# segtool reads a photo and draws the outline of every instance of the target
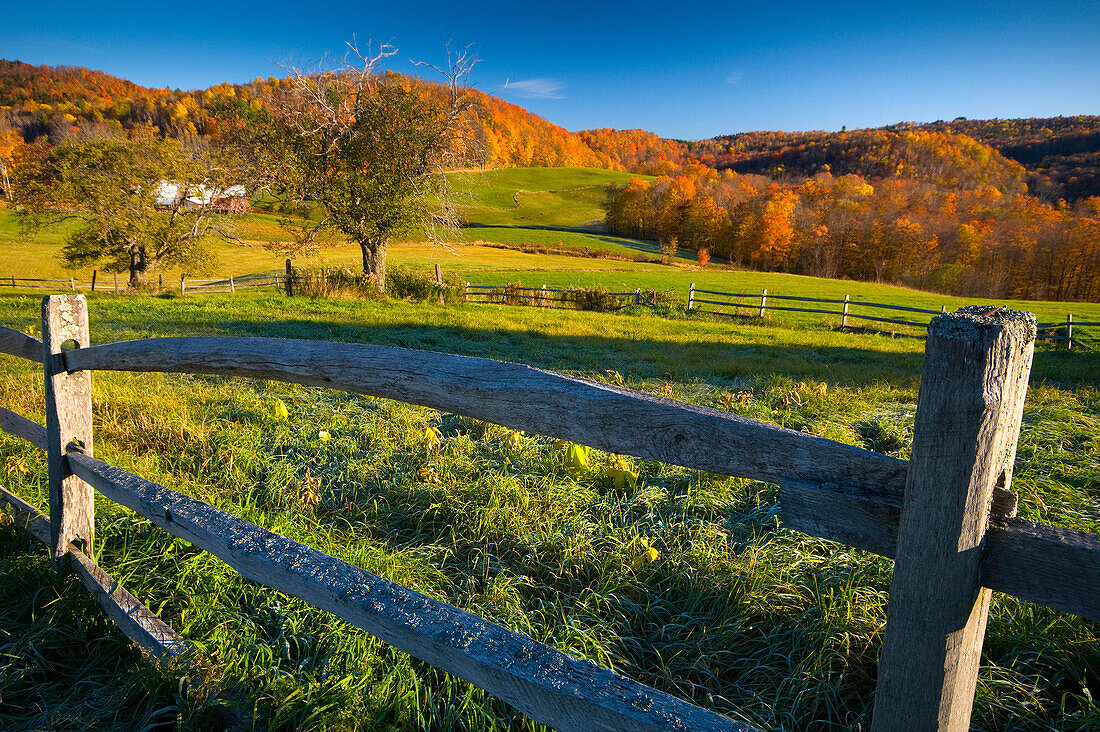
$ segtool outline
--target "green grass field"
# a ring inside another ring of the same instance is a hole
[[[522,225],[576,227],[602,221],[604,215],[603,204],[606,198],[606,187],[610,184],[625,184],[635,177],[650,178],[633,174],[598,169],[578,168],[512,168],[451,174],[451,181],[469,202],[459,199],[469,222],[487,225],[517,226]]]
[[[611,236],[592,229],[592,222],[602,217],[601,205],[607,184],[627,182],[632,174],[585,168],[522,168],[450,174],[470,225],[456,233],[457,242],[444,245],[408,243],[391,246],[391,265],[430,269],[436,264],[474,284],[503,284],[517,281],[526,286],[577,287],[601,285],[614,290],[650,289],[671,291],[686,304],[689,285],[726,292],[757,293],[766,288],[774,295],[842,298],[846,293],[854,299],[934,309],[952,309],[981,300],[942,296],[889,285],[826,280],[779,273],[763,273],[714,267],[701,272],[684,256],[674,267],[640,262],[529,253],[485,246],[495,244],[602,250],[628,256],[658,254],[655,244]],[[70,271],[63,268],[57,256],[66,229],[46,231],[29,238],[22,234],[12,210],[0,206],[0,287],[4,276],[90,279],[90,270]],[[284,255],[263,248],[262,244],[285,237],[275,214],[255,213],[236,221],[237,234],[247,245],[224,242],[214,245],[215,259],[205,272],[187,272],[189,277],[222,276],[282,271]],[[1034,311],[1041,322],[1064,321],[1069,312],[1079,321],[1100,321],[1100,304],[1008,301],[994,303]],[[357,246],[335,241],[310,257],[298,259],[298,266],[359,266],[360,254]],[[830,320],[827,316],[774,312],[784,322],[811,324]],[[179,282],[180,269],[168,268],[163,271],[164,282]],[[1082,337],[1096,333],[1079,327]]]
[[[690,265],[672,266],[627,261],[529,253],[478,245],[399,244],[390,249],[390,265],[428,274],[438,262],[445,273],[453,273],[470,283],[500,285],[515,281],[533,287],[605,286],[613,290],[632,291],[636,288],[671,291],[685,307],[691,282],[700,288],[752,294],[742,300],[748,305],[758,305],[760,291],[766,288],[771,294],[840,299],[847,293],[852,299],[938,310],[945,305],[950,311],[966,305],[989,302],[981,299],[951,297],[883,284],[820,279],[796,275],[713,268],[702,270]],[[34,243],[30,244],[0,244],[0,288],[9,269],[18,277],[69,277],[49,254],[57,245]],[[283,256],[258,247],[235,247],[223,249],[222,265],[217,271],[226,274],[282,271]],[[1064,322],[1068,312],[1073,314],[1076,321],[1100,321],[1100,304],[1029,301],[998,301],[994,304],[1035,312],[1041,322]],[[301,266],[360,266],[358,247],[335,246],[322,249],[319,256],[301,262]],[[839,324],[838,316],[771,311],[767,319],[772,322],[804,325]],[[1094,338],[1100,335],[1100,328],[1078,328],[1074,331],[1081,337]],[[165,272],[165,282],[175,287],[179,276],[178,269]],[[873,315],[891,315],[882,311],[863,311]],[[110,278],[101,273],[101,282],[110,285]],[[34,263],[44,260],[48,269]],[[773,297],[771,305],[783,304]]]
[[[101,372],[94,376],[97,456],[382,575],[678,696],[768,729],[851,729],[868,723],[891,563],[781,528],[776,486],[638,460],[639,486],[617,491],[594,472],[570,474],[549,440],[531,434],[514,450],[501,429],[436,411],[336,392],[244,379]],[[124,509],[97,498],[97,561],[200,649],[196,667],[156,669],[125,643],[76,579],[52,573],[44,550],[0,517],[0,727],[6,729],[238,729],[299,730],[529,729],[535,726],[489,696],[294,600],[244,581],[224,565]],[[621,376],[627,385],[907,457],[923,343],[780,321],[742,322],[634,309],[615,314],[391,301],[331,301],[266,294],[190,297],[110,296],[90,297],[93,343],[160,335],[262,335],[399,345],[510,360],[605,380]],[[1100,627],[1088,621],[996,595],[992,606],[975,708],[976,730],[1089,730],[1100,725],[1095,673],[1100,666]],[[1014,479],[1024,517],[1097,532],[1100,524],[1100,356],[1041,347],[1037,351]],[[44,459],[18,439],[0,436],[5,485],[42,508],[46,505]],[[0,356],[0,404],[42,421],[42,377],[31,364]],[[39,296],[0,296],[0,325],[34,330]],[[444,433],[438,450],[426,446],[420,436],[428,425]],[[275,397],[290,407],[286,422],[271,415]],[[645,557],[643,539],[659,551],[656,560]]]
[[[606,185],[628,181],[632,175],[612,171],[581,168],[527,168],[451,174],[456,190],[456,198],[470,224],[449,236],[457,244],[481,242],[590,248],[625,255],[656,255],[658,250],[653,243],[615,237],[601,232]],[[14,211],[0,202],[0,276],[90,278],[91,268],[64,270],[58,256],[66,235],[75,227],[72,222],[33,233],[24,232]],[[227,219],[234,236],[246,243],[218,242],[212,246],[216,256],[207,271],[223,274],[242,274],[279,268],[283,256],[263,249],[262,244],[287,240],[289,234],[279,225],[283,215],[256,211],[244,217]],[[336,240],[309,260],[312,264],[338,264],[358,261],[358,247]],[[181,272],[176,267],[164,270],[164,278],[177,280]],[[202,272],[188,273],[200,277]]]

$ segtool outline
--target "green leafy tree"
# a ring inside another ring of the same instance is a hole
[[[208,170],[199,156],[176,140],[139,135],[133,138],[66,141],[52,148],[42,144],[32,146],[19,169],[15,192],[27,227],[34,229],[72,219],[81,223],[68,237],[61,256],[71,267],[105,263],[107,271],[128,272],[130,287],[141,286],[150,272],[168,264],[201,267],[211,256],[208,244],[216,227],[210,202],[217,194],[215,186],[204,184]],[[164,197],[166,183],[175,188],[171,200],[158,205],[158,196]]]
[[[388,242],[419,230],[434,238],[437,227],[449,228],[459,222],[443,172],[458,165],[470,148],[459,139],[465,129],[462,116],[471,107],[464,93],[466,78],[474,62],[465,52],[453,57],[446,71],[448,99],[440,104],[415,79],[378,71],[382,62],[397,51],[387,45],[375,56],[365,59],[351,44],[351,51],[362,64],[320,74],[293,73],[275,94],[272,104],[273,121],[270,135],[263,140],[265,176],[274,178],[276,190],[287,198],[320,203],[324,214],[299,234],[288,248],[295,251],[310,246],[326,229],[339,231],[361,247],[363,273],[384,290]]]

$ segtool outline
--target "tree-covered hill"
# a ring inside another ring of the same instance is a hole
[[[1023,165],[1035,179],[1035,192],[1042,193],[1045,185],[1051,185],[1051,194],[1071,201],[1100,194],[1100,116],[1079,115],[1066,117],[1017,119],[969,120],[961,118],[948,122],[937,122],[921,126],[922,129],[966,134],[998,150],[1002,155]]]
[[[827,170],[835,175],[853,173],[872,178],[902,177],[925,181],[943,179],[957,184],[996,185],[1012,190],[1023,179],[1032,193],[1053,201],[1062,198],[1073,201],[1100,194],[1100,116],[1079,116],[1038,119],[957,120],[924,124],[903,123],[882,128],[834,132],[815,131],[801,132],[759,131],[720,136],[687,144],[690,156],[706,165],[735,172],[805,178]]]
[[[827,170],[834,175],[853,173],[870,179],[899,178],[966,187],[992,185],[1011,193],[1026,184],[1030,192],[1053,202],[1062,197],[1072,202],[1100,193],[1100,116],[1082,116],[1034,119],[936,121],[928,124],[903,123],[882,128],[834,132],[747,131],[693,142],[671,140],[643,130],[597,129],[571,132],[521,107],[476,90],[469,91],[478,109],[470,127],[481,148],[484,167],[576,166],[595,167],[650,174],[671,174],[689,159],[723,170],[785,178],[805,178]],[[35,66],[17,61],[0,60],[0,129],[13,129],[29,141],[45,136],[56,142],[75,127],[128,129],[149,124],[167,136],[215,133],[218,113],[228,109],[258,112],[286,80],[270,77],[243,84],[222,83],[205,89],[187,91],[144,87],[99,71],[69,66]],[[419,82],[426,93],[441,96],[444,88],[430,82]]]
[[[67,66],[34,66],[16,61],[0,61],[0,129],[13,129],[28,141],[45,137],[56,143],[77,127],[97,135],[151,124],[167,137],[216,134],[219,115],[226,111],[241,115],[261,113],[269,98],[287,82],[272,76],[243,84],[222,83],[205,89],[191,91],[147,88],[99,71]],[[621,169],[621,165],[606,153],[589,146],[582,137],[506,101],[473,89],[468,92],[475,103],[471,126],[482,151],[481,163],[487,167],[576,166]],[[440,84],[416,81],[425,94],[439,96],[444,92]]]

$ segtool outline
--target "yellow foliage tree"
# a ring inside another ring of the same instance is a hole
[[[2,185],[4,197],[11,202],[13,197],[10,177],[26,147],[24,139],[12,129],[0,131],[0,185]]]

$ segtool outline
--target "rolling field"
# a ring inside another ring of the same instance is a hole
[[[600,249],[628,256],[658,254],[655,244],[608,235],[600,231],[603,214],[601,207],[607,184],[624,182],[635,176],[611,171],[580,168],[545,169],[543,168],[497,170],[453,174],[458,200],[470,225],[453,233],[454,245],[482,242]],[[0,276],[90,278],[91,268],[71,270],[63,268],[58,256],[65,237],[75,226],[70,222],[31,234],[22,230],[15,212],[0,201]],[[280,269],[285,255],[263,249],[263,244],[287,239],[287,232],[278,225],[282,215],[258,212],[228,220],[231,232],[245,244],[221,241],[214,244],[215,259],[205,272],[235,275]],[[357,246],[335,239],[313,256],[303,260],[303,264],[324,265],[355,264],[360,256]],[[166,280],[178,280],[181,270],[169,267],[162,272]],[[199,278],[204,272],[187,272]],[[437,246],[441,257],[448,252]]]
[[[503,429],[432,410],[319,389],[245,379],[100,372],[94,376],[97,456],[408,586],[679,696],[767,729],[850,729],[868,722],[891,563],[780,527],[776,486],[642,461],[636,488],[615,489],[595,471],[570,472],[549,439],[530,434],[514,447]],[[486,694],[402,654],[317,610],[242,580],[225,566],[124,509],[97,498],[97,561],[201,650],[199,665],[157,670],[127,645],[76,580],[52,574],[43,550],[0,517],[0,727],[107,729],[527,729],[535,726]],[[258,335],[398,345],[517,361],[626,385],[907,457],[923,343],[771,321],[743,323],[633,309],[616,314],[386,301],[330,301],[256,293],[195,298],[93,295],[90,300],[93,343],[161,335]],[[1095,669],[1100,668],[1100,630],[1095,623],[1000,596],[994,596],[973,722],[981,730],[1096,729]],[[1013,484],[1024,517],[1091,531],[1100,531],[1100,365],[1097,355],[1040,347],[1036,356]],[[5,485],[40,507],[46,506],[42,455],[14,438],[0,436]],[[0,404],[42,421],[42,374],[27,363],[0,356]],[[0,296],[0,324],[33,330],[40,297]],[[438,448],[422,440],[429,425],[444,435]],[[271,412],[276,397],[290,409],[286,421]]]
[[[591,223],[603,216],[601,206],[607,184],[628,182],[632,174],[585,168],[520,168],[450,174],[470,225],[456,233],[458,241],[443,245],[413,242],[391,245],[390,265],[429,270],[436,264],[474,284],[504,284],[517,281],[525,286],[580,287],[601,285],[613,290],[670,290],[685,304],[690,283],[695,282],[699,288],[730,292],[758,293],[765,288],[774,294],[841,299],[846,293],[854,299],[935,309],[945,306],[950,310],[984,300],[952,297],[872,283],[827,280],[788,274],[744,271],[715,267],[700,271],[684,253],[673,267],[650,263],[516,251],[490,246],[494,244],[601,250],[627,256],[658,254],[655,244],[602,234]],[[14,212],[0,205],[0,287],[4,276],[90,279],[90,270],[66,271],[57,257],[66,229],[48,230],[30,238],[21,233]],[[282,271],[285,255],[262,248],[262,244],[285,236],[274,214],[254,213],[235,221],[238,236],[248,244],[222,242],[214,245],[215,260],[205,272],[187,272],[189,277],[223,276]],[[1064,321],[1068,312],[1078,321],[1100,321],[1100,304],[999,301],[994,304],[1034,311],[1041,322]],[[360,266],[360,249],[345,242],[331,242],[312,256],[295,260],[299,266]],[[775,312],[785,322],[807,324],[824,322],[826,316]],[[181,273],[177,267],[163,270],[164,282],[177,282]]]
[[[684,307],[692,281],[701,289],[749,293],[746,304],[758,304],[760,290],[767,288],[771,294],[840,299],[847,293],[852,299],[938,310],[945,305],[950,311],[966,305],[989,302],[978,298],[958,298],[884,284],[831,280],[796,275],[713,268],[702,270],[690,265],[674,266],[617,260],[530,253],[479,245],[398,244],[390,248],[389,265],[429,274],[438,262],[445,273],[453,273],[473,284],[500,285],[517,282],[533,287],[581,287],[603,285],[612,290],[632,291],[636,288],[671,291]],[[0,244],[0,288],[4,288],[3,276],[67,278],[71,274],[63,269],[52,256],[57,246],[48,243]],[[217,273],[239,275],[251,272],[282,272],[283,256],[258,247],[224,247]],[[1041,322],[1064,322],[1068,312],[1078,321],[1100,321],[1100,304],[1033,301],[998,301],[993,304],[1034,312]],[[361,265],[358,247],[335,246],[322,249],[320,256],[300,262],[302,266],[345,266],[355,269]],[[838,317],[813,314],[772,311],[768,318],[778,322],[805,325],[840,322]],[[165,286],[178,284],[179,270],[165,270]],[[1077,328],[1076,332],[1096,337],[1100,329]],[[100,273],[101,282],[109,286],[111,276]]]
[[[517,226],[521,225],[575,227],[602,222],[604,212],[602,205],[606,197],[606,187],[610,184],[624,184],[635,178],[652,179],[648,176],[599,169],[577,168],[512,168],[451,174],[452,183],[469,202],[459,199],[469,222],[485,225]]]

